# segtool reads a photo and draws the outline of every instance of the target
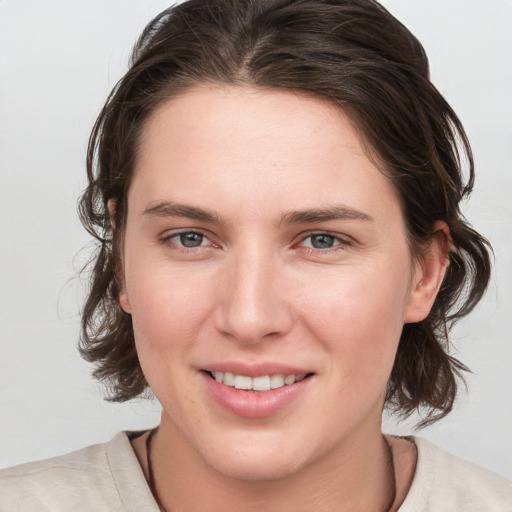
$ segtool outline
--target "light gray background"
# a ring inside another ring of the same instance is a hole
[[[89,240],[78,221],[75,211],[77,198],[85,183],[84,163],[87,138],[95,118],[109,90],[125,70],[130,48],[146,22],[169,4],[160,0],[0,0],[0,467],[62,453],[96,442],[103,442],[120,430],[155,426],[160,416],[157,402],[110,404],[102,401],[101,388],[89,376],[90,368],[79,358],[76,347],[83,286],[75,275],[87,257]],[[383,3],[419,37],[430,55],[433,80],[461,117],[474,147],[478,176],[473,198],[464,211],[475,227],[491,239],[495,247],[496,267],[493,282],[484,302],[455,332],[459,357],[475,371],[468,379],[469,394],[462,392],[457,407],[447,419],[420,433],[447,449],[512,479],[512,348],[510,330],[512,310],[512,168],[512,0],[388,0]],[[385,421],[386,430],[409,432],[410,425],[395,426],[389,419]]]

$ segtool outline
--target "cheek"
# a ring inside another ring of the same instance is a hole
[[[331,355],[333,367],[342,368],[343,375],[350,378],[352,382],[359,382],[363,385],[373,379],[380,381],[387,380],[393,364],[402,329],[408,285],[400,268],[406,269],[406,266],[384,265],[358,269],[342,269],[336,278],[317,279],[304,304],[304,314],[308,328]]]
[[[132,309],[132,318],[136,348],[141,366],[150,387],[165,408],[177,418],[181,416],[180,401],[175,399],[174,392],[180,392],[190,404],[195,400],[192,386],[189,381],[190,356],[199,339],[204,338],[205,319],[208,315],[209,304],[206,294],[197,293],[195,283],[188,279],[181,279],[177,276],[169,276],[161,272],[155,272],[150,276],[135,276],[128,287]],[[189,382],[184,388],[182,382]]]
[[[140,266],[135,267],[137,272],[127,272],[127,291],[130,301],[135,339],[140,358],[145,360],[156,359],[154,354],[174,353],[181,352],[191,348],[199,337],[201,330],[205,328],[205,319],[209,316],[214,299],[209,284],[209,280],[190,272],[171,270],[165,265],[154,264],[145,270]]]

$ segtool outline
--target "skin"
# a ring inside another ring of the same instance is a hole
[[[421,321],[429,312],[446,270],[447,228],[441,223],[421,262],[414,262],[408,246],[403,215],[392,184],[374,165],[363,150],[358,131],[341,109],[324,100],[288,91],[206,86],[193,88],[159,108],[148,121],[142,135],[139,156],[128,195],[128,210],[120,274],[122,308],[132,316],[139,359],[151,388],[163,407],[160,429],[154,439],[153,463],[159,497],[168,510],[265,510],[383,511],[390,496],[390,467],[380,427],[385,393],[403,323]],[[204,368],[227,360],[252,365],[263,362],[284,363],[306,369],[311,374],[300,394],[277,413],[258,419],[240,417],[220,407],[206,390]],[[414,470],[414,447],[405,440],[390,440],[394,450],[398,492],[395,509],[406,495]],[[176,204],[206,210],[212,217],[201,219],[181,208],[177,216]],[[184,247],[182,233],[193,233],[198,247]],[[145,460],[143,437],[133,444],[141,461]],[[352,215],[325,216],[336,207]],[[316,217],[293,214],[314,209]]]

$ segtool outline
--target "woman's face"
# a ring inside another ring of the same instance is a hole
[[[166,103],[150,118],[142,135],[139,157],[128,196],[128,214],[124,241],[121,304],[132,316],[138,355],[147,380],[163,407],[162,424],[210,467],[235,478],[256,479],[279,478],[335,454],[350,441],[362,443],[379,432],[385,392],[404,322],[420,320],[430,306],[417,289],[425,276],[412,264],[401,207],[390,182],[365,155],[357,131],[342,110],[328,102],[287,91],[233,88],[197,87]]]

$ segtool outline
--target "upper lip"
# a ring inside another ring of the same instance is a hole
[[[269,375],[303,375],[313,373],[311,369],[307,369],[275,362],[250,363],[238,362],[211,363],[201,369],[213,373],[218,371],[221,372],[228,372],[237,375],[241,375],[251,377],[255,377]]]

